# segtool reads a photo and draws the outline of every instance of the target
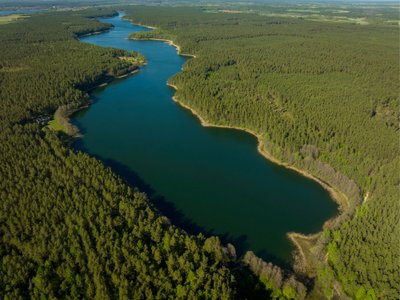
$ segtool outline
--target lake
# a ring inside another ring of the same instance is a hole
[[[187,58],[178,55],[174,47],[159,41],[134,41],[127,38],[130,33],[149,29],[135,25],[118,16],[100,20],[114,25],[113,29],[102,34],[81,38],[84,42],[106,47],[112,47],[136,51],[144,55],[148,62],[136,75],[117,80],[105,87],[96,89],[92,94],[94,102],[88,109],[81,111],[74,116],[73,121],[81,130],[83,137],[75,141],[74,147],[100,159],[130,184],[148,193],[155,206],[175,224],[190,232],[217,235],[225,242],[232,242],[240,255],[247,250],[252,250],[263,259],[287,266],[291,261],[294,248],[286,234],[291,231],[309,234],[320,231],[324,222],[337,214],[337,206],[332,200],[328,192],[315,182],[293,171],[269,162],[257,152],[257,139],[246,132],[230,129],[202,127],[196,116],[172,100],[175,91],[166,85],[168,78],[180,71]]]

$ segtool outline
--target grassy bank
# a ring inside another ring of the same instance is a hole
[[[16,22],[29,17],[29,16],[21,14],[10,14],[12,15],[0,16],[0,25],[3,25]]]

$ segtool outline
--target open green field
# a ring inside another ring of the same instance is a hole
[[[50,128],[52,130],[57,131],[61,131],[65,132],[65,130],[63,126],[57,122],[58,121],[54,119],[48,122],[48,128]]]
[[[262,15],[270,17],[279,17],[301,19],[324,22],[342,23],[346,23],[364,25],[372,24],[391,25],[399,25],[400,17],[399,19],[400,7],[395,3],[386,2],[381,4],[372,3],[363,5],[347,4],[344,3],[340,4],[312,3],[314,4],[286,4],[272,3],[265,5],[260,5],[244,3],[228,6],[207,7],[206,13],[216,13],[220,12],[227,13],[250,13]]]
[[[0,25],[2,25],[18,21],[19,20],[26,18],[28,18],[28,16],[27,15],[17,14],[11,14],[13,15],[1,16],[0,17]]]

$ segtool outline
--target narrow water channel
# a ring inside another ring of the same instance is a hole
[[[246,250],[251,250],[264,259],[283,265],[290,263],[293,247],[285,234],[290,231],[309,233],[320,231],[324,221],[337,214],[337,208],[327,192],[319,184],[296,173],[268,161],[257,152],[257,139],[242,131],[217,128],[204,128],[192,113],[172,101],[174,91],[166,85],[168,78],[180,71],[186,59],[178,55],[174,47],[159,41],[135,41],[126,39],[130,33],[149,29],[134,25],[119,16],[100,20],[115,25],[111,31],[98,35],[82,38],[83,42],[109,47],[138,51],[147,58],[148,64],[142,67],[137,75],[116,81],[106,87],[95,90],[91,96],[96,100],[89,108],[76,114],[73,121],[82,131],[83,137],[75,142],[74,147],[97,157],[132,184],[147,192],[156,206],[176,224],[193,233],[202,232],[221,236],[224,240],[232,242],[240,253]]]

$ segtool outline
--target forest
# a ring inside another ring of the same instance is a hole
[[[314,279],[314,288],[308,295],[317,299],[337,297],[340,289],[352,299],[398,299],[400,295],[400,254],[398,250],[400,245],[399,160],[399,88],[398,83],[399,65],[398,61],[399,45],[398,26],[385,23],[366,25],[343,23],[309,21],[302,18],[263,15],[230,11],[223,12],[200,8],[139,7],[126,8],[128,19],[136,23],[157,27],[154,31],[135,33],[130,38],[137,39],[161,38],[174,41],[181,48],[181,52],[197,56],[185,64],[182,72],[170,79],[170,83],[177,87],[176,96],[180,102],[191,107],[210,123],[250,129],[263,137],[264,148],[277,159],[310,173],[327,183],[344,196],[340,216],[333,220],[319,235],[319,239],[307,250],[315,256],[311,265],[298,260],[294,270]]]
[[[37,118],[53,113],[60,105],[79,106],[88,102],[87,91],[93,86],[138,67],[117,57],[136,55],[115,49],[104,49],[81,43],[75,38],[79,35],[109,29],[108,25],[99,23],[89,17],[109,15],[112,11],[86,11],[82,12],[34,15],[18,23],[0,26],[0,100],[0,127],[0,178],[1,203],[0,214],[0,299],[34,298],[122,298],[159,298],[163,295],[180,298],[187,296],[214,299],[221,298],[230,299],[234,292],[234,278],[224,262],[225,256],[216,238],[192,237],[170,225],[168,221],[153,210],[145,194],[129,187],[98,161],[82,153],[76,153],[67,147],[65,138],[36,122]]]
[[[92,9],[45,13],[35,13],[14,23],[0,25],[0,259],[0,299],[54,299],[58,298],[77,299],[251,299],[303,299],[307,289],[294,275],[262,261],[249,251],[244,258],[237,258],[233,245],[222,245],[218,237],[193,236],[176,227],[153,206],[146,194],[127,184],[97,159],[76,151],[70,147],[71,137],[65,133],[74,134],[74,129],[63,123],[69,112],[90,104],[90,89],[135,70],[145,61],[139,53],[99,47],[79,42],[79,36],[109,30],[111,25],[96,22],[95,17],[116,15],[115,11],[108,9]],[[46,124],[53,116],[64,131]]]
[[[50,129],[45,121],[90,103],[90,89],[135,70],[144,59],[137,53],[79,43],[79,36],[110,29],[110,25],[97,22],[94,17],[115,15],[115,10],[95,9],[33,14],[0,27],[0,299],[48,298],[149,299],[153,298],[250,299],[321,299],[347,295],[356,299],[398,299],[400,294],[399,269],[399,146],[398,27],[386,23],[363,25],[311,21],[300,18],[238,13],[209,12],[203,8],[124,7],[130,20],[159,28],[153,31],[136,34],[132,38],[163,38],[173,40],[186,53],[195,55],[170,82],[178,87],[178,100],[192,107],[210,123],[249,128],[263,137],[264,148],[278,159],[313,174],[345,195],[347,200],[342,205],[342,214],[320,233],[317,241],[308,250],[314,256],[311,265],[297,260],[292,274],[258,258],[251,252],[237,259],[233,245],[222,245],[218,237],[193,236],[176,227],[158,212],[144,193],[126,183],[96,159],[69,148],[70,137]]]

